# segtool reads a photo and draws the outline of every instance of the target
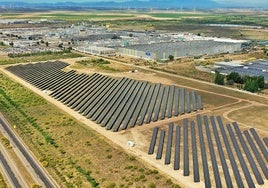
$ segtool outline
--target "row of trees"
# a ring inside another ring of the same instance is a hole
[[[242,76],[238,73],[236,72],[232,72],[226,76],[226,84],[229,85],[233,85],[234,83],[238,84],[239,88],[249,91],[254,93],[259,91],[265,88],[265,81],[263,76],[247,76],[249,75]],[[224,85],[225,83],[225,76],[216,71],[215,82],[216,84],[220,85]]]
[[[35,52],[31,53],[10,53],[9,52],[8,57],[12,58],[19,57],[26,57],[33,56],[46,55],[55,54],[60,55],[66,53],[71,53],[71,49],[67,48],[69,49],[64,49],[60,51],[56,51],[54,52],[50,50],[46,51]]]

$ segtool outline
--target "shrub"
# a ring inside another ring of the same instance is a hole
[[[216,70],[215,83],[215,84],[222,85],[224,85],[224,76],[222,75],[217,71]]]
[[[156,188],[156,185],[152,182],[150,183],[149,183],[148,187],[151,188]]]
[[[109,188],[115,188],[116,186],[117,185],[113,182],[111,183],[106,187]]]
[[[130,156],[129,159],[131,161],[135,161],[137,159],[133,156]]]

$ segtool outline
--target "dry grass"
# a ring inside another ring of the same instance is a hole
[[[253,106],[246,108],[232,112],[233,113],[228,114],[228,117],[234,120],[242,123],[254,128],[261,129],[268,132],[267,120],[268,108],[267,106]]]
[[[203,72],[196,69],[194,64],[193,59],[192,61],[184,63],[176,62],[176,61],[172,63],[158,67],[156,68],[158,69],[175,74],[192,78],[209,82],[213,82],[214,80],[214,75],[210,73]]]
[[[0,188],[6,188],[7,186],[7,184],[4,179],[1,173],[0,174]]]

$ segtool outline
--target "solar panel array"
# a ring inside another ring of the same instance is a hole
[[[175,86],[165,86],[161,84],[151,84],[147,82],[139,81],[127,78],[115,79],[111,77],[95,73],[91,75],[84,74],[79,74],[74,71],[63,71],[62,69],[68,66],[69,64],[57,61],[58,62],[51,62],[11,66],[6,69],[20,77],[41,90],[45,91],[49,91],[51,96],[90,119],[96,122],[108,130],[116,131],[137,125],[140,125],[161,119],[169,118],[187,113],[203,109],[202,99],[200,95],[196,95],[195,91],[187,91],[183,88],[179,88]]]
[[[166,165],[171,165],[175,171],[176,170],[184,176],[188,176],[193,178],[193,182],[204,182],[205,188],[216,187],[236,187],[240,188],[245,187],[253,188],[263,184],[268,181],[267,141],[267,137],[262,140],[254,128],[242,131],[236,122],[230,124],[224,125],[220,116],[212,117],[197,115],[196,121],[189,121],[186,119],[176,125],[176,129],[174,132],[173,129],[174,123],[170,123],[168,127],[168,137],[167,142],[163,136],[157,141],[159,131],[161,135],[165,135],[167,127],[163,126],[154,128],[150,148],[148,154],[150,155],[154,154],[154,145],[159,143],[158,148],[161,146],[161,150],[158,150],[157,156],[162,156],[162,152],[166,152],[164,163]],[[158,160],[162,158],[156,157]]]

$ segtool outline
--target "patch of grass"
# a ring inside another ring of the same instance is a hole
[[[101,58],[97,59],[87,60],[76,61],[76,63],[84,67],[93,66],[93,67],[103,71],[114,72],[120,72],[120,70],[113,68],[110,61],[105,60]]]
[[[10,149],[11,147],[10,142],[6,137],[2,137],[1,140],[2,144],[7,148]]]

